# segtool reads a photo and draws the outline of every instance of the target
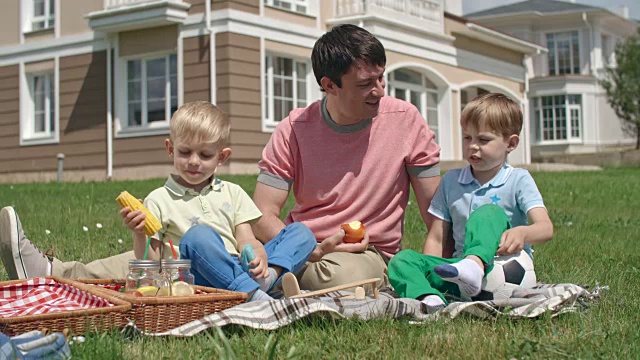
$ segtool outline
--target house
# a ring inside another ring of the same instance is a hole
[[[293,107],[303,107],[322,97],[311,70],[310,55],[314,43],[329,27],[348,22],[365,27],[379,38],[387,49],[387,90],[390,95],[402,98],[416,105],[436,133],[444,161],[462,160],[459,116],[461,107],[478,92],[501,91],[528,108],[526,60],[547,50],[543,47],[493,30],[460,17],[461,0],[59,0],[6,0],[0,19],[0,181],[55,181],[59,167],[63,169],[63,180],[95,180],[164,177],[172,167],[163,145],[172,112],[183,102],[207,99],[231,115],[233,156],[219,171],[223,173],[257,173],[257,161],[275,126]],[[509,156],[513,164],[530,162],[528,125],[517,152]]]
[[[606,65],[615,66],[615,43],[635,33],[638,23],[628,18],[628,9],[622,7],[620,12],[613,12],[606,9],[569,2],[549,0],[529,0],[465,15],[472,21],[548,48],[548,53],[533,56],[530,60],[529,86],[528,90],[531,132],[531,151],[534,159],[548,154],[596,152],[609,147],[634,144],[634,137],[622,131],[620,121],[607,102],[606,94],[597,81],[605,75]]]

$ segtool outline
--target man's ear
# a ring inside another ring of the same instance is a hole
[[[218,156],[218,166],[222,165],[231,155],[231,148],[226,147],[228,148],[223,148],[220,152]]]
[[[339,88],[336,83],[335,84],[332,80],[325,76],[321,78],[320,83],[322,88],[329,94],[333,95],[337,95],[337,89]]]
[[[510,153],[511,152],[515,149],[516,149],[519,143],[519,135],[514,134],[509,136],[508,143],[507,151]]]
[[[165,140],[165,146],[169,155],[172,160],[173,158],[174,152],[174,148],[172,143],[170,139],[168,138],[166,139]]]

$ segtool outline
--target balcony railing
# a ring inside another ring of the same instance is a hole
[[[361,15],[389,14],[389,12],[424,20],[440,21],[442,17],[442,0],[337,0],[336,17],[343,17]]]

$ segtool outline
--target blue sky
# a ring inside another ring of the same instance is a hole
[[[629,8],[629,17],[635,19],[640,19],[640,0],[576,0],[575,2],[581,4],[606,8],[614,11],[619,7],[625,5]],[[463,14],[474,12],[486,9],[522,1],[523,0],[462,0],[463,8]]]

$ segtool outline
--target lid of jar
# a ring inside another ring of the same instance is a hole
[[[177,259],[179,260],[173,259],[162,259],[161,261],[161,265],[163,268],[166,267],[174,268],[185,267],[190,267],[191,265],[191,260],[189,259]]]
[[[131,259],[133,260],[129,260],[129,267],[132,268],[160,268],[160,261],[156,260],[149,260]]]

